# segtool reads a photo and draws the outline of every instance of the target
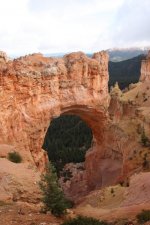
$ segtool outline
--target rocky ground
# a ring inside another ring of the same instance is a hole
[[[30,205],[26,203],[22,204],[20,203],[6,204],[2,202],[0,202],[0,224],[3,225],[44,225],[56,225],[60,224],[62,220],[54,217],[50,214],[44,214],[39,212],[39,207],[38,207],[35,205]]]
[[[49,213],[45,214],[44,214],[40,212],[40,208],[36,205],[29,204],[25,203],[17,203],[7,204],[3,202],[0,202],[0,224],[3,225],[55,225],[59,225],[63,223],[63,221],[67,218],[56,218]],[[140,211],[141,213],[141,209],[149,209],[150,205],[146,204],[148,205],[140,205],[128,207],[121,208],[111,209],[94,208],[89,205],[82,207],[81,206],[73,210],[74,212],[73,216],[80,215],[93,217],[100,220],[106,220],[110,222],[113,222],[114,225],[125,225],[127,221],[132,221],[134,225],[141,225],[136,220],[136,216]],[[149,222],[142,224],[145,225],[150,225],[150,222]]]
[[[138,223],[136,219],[136,215],[142,211],[144,209],[149,209],[150,207],[150,205],[143,205],[128,207],[112,209],[111,209],[93,208],[88,205],[86,206],[77,208],[76,210],[75,208],[75,213],[80,215],[87,216],[91,215],[90,216],[100,220],[105,220],[113,223],[116,225],[126,225],[127,220],[128,221],[132,221],[134,225],[143,225],[139,223]],[[144,225],[150,225],[150,221],[146,222],[148,223],[144,223]]]
[[[74,211],[76,215],[77,214],[81,214],[84,216],[91,216],[98,219],[111,221],[121,221],[123,222],[118,225],[122,225],[126,224],[122,221],[129,220],[134,221],[134,224],[138,224],[136,220],[136,215],[140,213],[143,210],[150,210],[150,199],[149,201],[150,193],[150,183],[149,185],[150,179],[150,172],[147,172],[138,174],[132,176],[130,180],[129,187],[118,185],[108,187],[98,190],[92,192],[87,196],[85,198],[82,203],[79,204]],[[146,224],[150,225],[150,221]]]

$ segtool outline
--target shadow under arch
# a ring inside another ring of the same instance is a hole
[[[121,133],[122,131],[118,130],[118,127],[110,124],[109,117],[104,107],[96,107],[96,108],[80,105],[72,105],[74,106],[63,108],[62,112],[63,115],[71,114],[80,116],[81,119],[84,120],[91,129],[93,134],[93,142],[91,148],[86,153],[85,159],[86,177],[89,191],[98,188],[115,184],[119,180],[122,175],[123,169],[123,154],[122,150],[125,140],[122,140]],[[121,147],[122,148],[118,149],[118,141]]]
[[[90,149],[86,153],[85,160],[86,174],[89,191],[95,188],[95,186],[101,186],[101,173],[97,172],[99,171],[99,164],[101,160],[101,159],[104,155],[104,150],[103,146],[105,142],[105,130],[107,126],[108,121],[108,117],[107,112],[106,112],[104,107],[100,107],[97,109],[83,105],[75,105],[67,107],[61,108],[61,112],[60,115],[56,115],[51,119],[55,119],[62,115],[75,115],[80,117],[90,128],[92,132],[93,136],[92,144]]]
[[[91,129],[93,134],[93,138],[95,141],[97,143],[102,145],[102,144],[104,140],[104,130],[108,121],[108,116],[107,112],[104,107],[101,107],[97,109],[89,106],[79,105],[72,105],[74,106],[66,107],[61,109],[61,114],[64,115],[70,114],[79,116],[82,120],[86,122],[87,124]]]
[[[53,163],[57,171],[58,176],[62,175],[62,171],[66,164],[73,163],[81,163],[85,161],[85,155],[88,149],[91,148],[91,145],[93,137],[92,131],[85,121],[82,120],[80,116],[70,114],[64,115],[65,114],[61,115],[58,117],[53,118],[50,124],[45,136],[44,141],[42,148],[47,152],[49,160]]]

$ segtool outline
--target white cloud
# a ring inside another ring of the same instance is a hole
[[[117,46],[133,44],[149,44],[149,27],[147,26],[149,21],[144,18],[145,10],[149,10],[150,6],[149,0],[145,0],[145,4],[138,0],[60,0],[5,0],[0,0],[1,7],[0,8],[0,48],[10,54],[25,54],[33,52],[41,52],[45,53],[58,52],[67,52],[80,50],[90,52]],[[139,30],[139,24],[142,24],[142,20],[146,24],[143,26],[144,30],[143,35]],[[149,20],[150,17],[146,14]],[[132,27],[130,29],[128,24]]]

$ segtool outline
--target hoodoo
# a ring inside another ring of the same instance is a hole
[[[144,82],[142,81],[150,81],[150,51],[149,51],[145,60],[142,61],[141,70],[141,72],[140,81]]]

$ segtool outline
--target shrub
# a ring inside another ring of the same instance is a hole
[[[145,145],[145,147],[148,146],[149,146],[149,138],[146,136],[144,128],[143,131],[141,135],[141,141],[144,147]]]
[[[116,221],[111,224],[113,225],[134,225],[133,222],[130,221],[126,218],[120,218],[122,219],[117,219]]]
[[[110,224],[104,221],[100,221],[96,219],[89,217],[78,216],[77,218],[71,219],[66,221],[62,224],[60,225],[88,225],[86,224],[91,225],[108,225]]]
[[[20,154],[18,152],[14,151],[15,152],[9,152],[8,155],[8,159],[12,162],[17,163],[21,163],[22,162],[22,158]]]
[[[111,194],[115,193],[114,192],[114,189],[112,187],[111,189]]]
[[[150,210],[143,210],[142,212],[137,215],[138,222],[140,223],[144,223],[148,221],[150,221]]]
[[[149,169],[149,161],[146,159],[145,158],[142,165],[144,169]]]
[[[57,175],[54,166],[49,163],[48,167],[47,165],[47,170],[45,174],[43,175],[39,184],[43,194],[42,200],[44,204],[44,208],[43,208],[45,212],[47,211],[51,211],[52,214],[59,217],[60,216],[66,213],[66,209],[70,207],[71,207],[70,203],[65,197],[63,193],[61,188],[59,187]]]
[[[120,181],[119,183],[122,188],[124,185],[124,181]]]

